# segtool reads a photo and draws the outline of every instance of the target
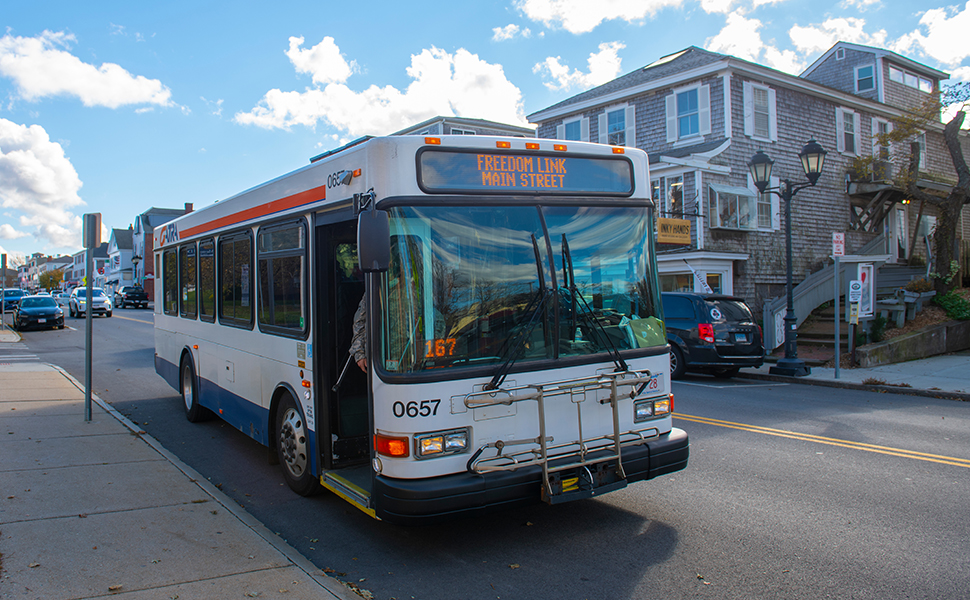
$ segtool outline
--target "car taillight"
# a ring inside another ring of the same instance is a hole
[[[702,323],[698,325],[698,331],[700,339],[708,343],[713,343],[715,342],[713,325]]]

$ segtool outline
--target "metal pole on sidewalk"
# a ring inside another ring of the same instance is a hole
[[[93,213],[83,215],[83,240],[86,251],[86,269],[85,273],[86,287],[86,310],[85,321],[86,325],[85,346],[85,421],[90,423],[92,416],[92,352],[93,310],[92,298],[93,286],[93,250],[101,245],[101,213]]]
[[[835,379],[839,379],[840,375],[840,322],[841,318],[840,311],[840,255],[834,255],[834,266],[835,270],[834,285],[835,333]]]

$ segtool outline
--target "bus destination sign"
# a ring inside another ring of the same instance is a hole
[[[419,155],[419,183],[427,192],[442,193],[517,193],[619,195],[630,195],[633,190],[632,163],[623,157],[607,158],[533,154],[505,154],[482,152],[427,150]]]

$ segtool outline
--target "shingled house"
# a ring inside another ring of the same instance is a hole
[[[775,194],[758,194],[746,165],[759,149],[775,160],[773,180],[806,181],[797,155],[811,138],[828,150],[823,174],[815,187],[802,190],[794,198],[792,210],[795,283],[831,262],[832,232],[846,232],[846,251],[852,254],[870,242],[894,262],[905,262],[914,250],[925,253],[923,237],[933,231],[933,208],[924,206],[917,232],[915,204],[904,204],[907,195],[892,184],[891,173],[908,163],[909,144],[881,148],[874,136],[892,127],[892,119],[932,94],[949,75],[889,51],[839,42],[798,77],[731,56],[690,47],[528,116],[540,138],[585,140],[641,148],[649,153],[653,192],[659,216],[690,224],[690,243],[658,245],[658,260],[663,290],[700,290],[692,269],[716,291],[745,297],[757,312],[766,299],[783,295],[786,272],[784,208]],[[945,180],[957,179],[942,139],[943,123],[934,123],[917,139],[925,150],[920,185],[930,189],[946,189]],[[878,157],[879,169],[857,176],[856,157]]]

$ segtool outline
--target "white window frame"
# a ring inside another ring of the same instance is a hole
[[[890,133],[893,129],[893,123],[887,120],[873,117],[871,127],[872,155],[875,160],[891,160],[892,148],[890,144],[883,145],[879,143],[878,136],[881,134],[879,126],[884,124],[886,128],[886,133]],[[886,156],[882,156],[882,149],[885,149]]]
[[[566,126],[575,123],[579,123],[580,133],[580,138],[577,140],[569,140],[572,141],[579,141],[588,142],[590,133],[589,119],[585,117],[578,117],[580,118],[564,119],[562,124],[557,126],[556,138],[562,140],[568,140],[565,136]]]
[[[607,108],[604,112],[598,115],[598,142],[601,144],[620,145],[628,147],[636,147],[636,121],[635,106],[631,105],[619,105]],[[623,144],[610,144],[609,140],[608,123],[608,116],[619,111],[623,111],[624,117],[624,126],[623,130],[624,136]]]
[[[919,162],[918,169],[925,169],[926,167],[927,142],[926,137],[926,132],[921,133],[916,135],[914,140],[919,144],[921,149]]]
[[[694,142],[711,133],[711,110],[710,85],[691,85],[673,90],[665,99],[666,133],[666,142],[677,145],[687,145]],[[696,89],[698,97],[698,121],[699,129],[698,133],[685,136],[679,136],[679,117],[677,105],[677,99],[678,95],[688,92]]]
[[[836,60],[843,60],[845,57],[845,49],[843,48],[838,48],[835,53],[835,56]]]
[[[450,135],[477,135],[476,131],[464,129],[452,127],[450,130]]]
[[[747,189],[721,184],[708,184],[708,203],[710,208],[709,215],[709,228],[714,229],[723,229],[739,231],[758,231],[757,193]],[[726,214],[735,217],[736,223],[722,221],[722,217]],[[742,207],[741,198],[746,198],[746,207]],[[730,210],[733,202],[734,210]],[[742,209],[746,214],[742,215]]]
[[[664,177],[664,195],[663,199],[664,205],[664,212],[667,218],[684,218],[683,214],[677,215],[674,215],[674,208],[672,200],[674,187],[680,187],[680,207],[679,212],[683,213],[686,201],[684,191],[684,173],[675,175]]]
[[[837,151],[843,154],[854,156],[859,155],[860,149],[860,115],[852,110],[842,107],[836,107],[836,131]],[[846,117],[850,117],[850,122],[852,127],[853,149],[849,151],[846,147]]]
[[[854,68],[854,73],[855,89],[856,93],[860,93],[864,92],[873,91],[876,89],[876,68],[875,64],[869,64],[865,65],[859,65]],[[871,79],[871,86],[867,88],[863,89],[859,86],[862,79]],[[871,69],[871,75],[864,78],[860,76],[860,71],[863,69]]]
[[[769,87],[748,82],[744,82],[743,87],[744,123],[745,135],[754,139],[775,142],[778,138],[776,95],[775,90]],[[756,114],[756,108],[754,100],[755,90],[763,90],[767,92],[768,126],[768,133],[767,137],[757,135],[755,126]]]
[[[747,176],[747,187],[755,197],[758,214],[758,229],[761,231],[778,231],[781,227],[780,199],[778,195],[770,192],[760,193],[754,183],[754,180],[750,173]],[[770,225],[764,226],[761,221],[761,215],[760,208],[763,206],[770,206]],[[769,181],[769,188],[777,188],[780,184],[780,177],[772,176]]]

